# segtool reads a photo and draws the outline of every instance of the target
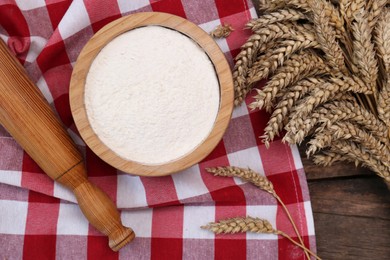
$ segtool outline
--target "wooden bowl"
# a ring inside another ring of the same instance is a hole
[[[82,137],[88,146],[102,159],[109,164],[120,170],[131,174],[145,176],[159,176],[168,175],[185,169],[197,163],[207,156],[216,146],[222,138],[230,120],[233,107],[233,99],[234,95],[231,71],[223,53],[212,38],[198,26],[180,17],[164,13],[150,12],[134,14],[121,18],[110,23],[97,32],[89,41],[82,50],[78,58],[72,74],[70,85],[70,102],[72,114],[77,127]],[[84,99],[84,93],[86,78],[90,67],[94,59],[103,47],[120,34],[139,27],[147,26],[150,25],[157,25],[175,30],[189,37],[201,46],[209,57],[213,64],[219,81],[220,91],[220,104],[218,113],[212,130],[207,138],[190,153],[176,160],[166,163],[158,165],[146,165],[136,162],[127,160],[119,156],[102,142],[92,129],[88,119]]]

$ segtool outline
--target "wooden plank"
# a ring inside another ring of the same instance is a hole
[[[389,192],[383,181],[378,177],[362,177],[350,179],[332,179],[312,181],[309,182],[316,233],[318,252],[319,256],[325,259],[390,259],[390,248],[389,244],[390,238],[390,201]]]

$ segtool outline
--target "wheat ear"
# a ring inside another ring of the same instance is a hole
[[[309,95],[300,101],[291,117],[290,116],[291,120],[304,116],[307,116],[312,110],[318,106],[327,102],[331,99],[335,97],[336,94],[341,93],[345,93],[351,91],[357,93],[371,94],[373,93],[364,86],[363,87],[357,82],[352,78],[348,77],[344,77],[343,80],[336,78],[330,78],[329,81],[317,86]]]
[[[264,26],[278,22],[294,21],[306,19],[307,17],[305,14],[299,11],[294,9],[289,8],[287,9],[282,9],[275,12],[270,12],[272,13],[265,14],[258,18],[250,21],[245,26],[253,31],[255,31],[264,27]]]
[[[300,144],[304,138],[313,133],[322,130],[322,126],[318,125],[317,128],[313,128],[319,123],[320,116],[321,118],[321,112],[325,109],[322,107],[328,104],[326,102],[324,105],[317,108],[305,116],[300,117],[296,117],[296,114],[293,112],[290,115],[290,120],[286,124],[284,128],[286,132],[282,142],[286,142],[286,141],[290,144]],[[338,93],[333,97],[332,102],[342,101],[356,102],[356,98],[349,93]],[[294,109],[292,111],[295,111],[295,107]]]
[[[289,85],[294,83],[304,78],[316,75],[320,72],[326,73],[328,71],[327,67],[319,56],[312,52],[305,51],[295,54],[293,54],[289,60],[287,60],[283,66],[278,68],[272,78],[262,90],[257,89],[257,94],[255,97],[255,101],[248,106],[252,109],[258,108],[260,109],[265,106],[269,111],[276,96],[280,90],[285,88]]]
[[[202,229],[205,229],[217,234],[231,234],[249,232],[257,233],[270,234],[280,235],[286,238],[295,245],[299,247],[304,250],[305,254],[307,254],[308,259],[310,259],[309,254],[317,259],[321,259],[309,249],[302,245],[298,243],[285,233],[279,230],[274,229],[269,221],[262,219],[249,216],[245,217],[241,217],[225,219],[218,222],[212,222],[205,226],[201,226]]]
[[[253,218],[249,216],[245,218],[232,218],[221,220],[218,222],[212,222],[205,226],[202,226],[201,228],[209,230],[217,234],[231,234],[247,232],[259,233],[272,234],[278,234],[277,230],[274,229],[270,223],[270,222],[264,219]]]
[[[389,167],[385,166],[380,160],[375,159],[371,153],[362,147],[353,142],[349,141],[344,141],[340,140],[332,143],[332,147],[322,155],[314,155],[314,162],[325,166],[329,165],[337,161],[351,161],[356,164],[361,163],[375,172],[379,176],[385,179],[386,183],[390,183],[390,171]]]
[[[316,77],[309,77],[299,81],[293,85],[287,88],[280,90],[276,96],[277,100],[278,98],[278,103],[287,101],[289,109],[291,109],[293,105],[294,107],[295,102],[301,98],[305,95],[310,91],[315,88],[315,86],[321,83],[324,83],[324,78]]]
[[[389,144],[389,134],[388,129],[385,124],[381,121],[372,113],[366,109],[360,106],[356,102],[344,101],[335,101],[324,105],[324,108],[328,111],[326,112],[323,111],[323,117],[319,118],[319,122],[325,125],[330,125],[338,121],[350,121],[364,128],[370,132],[373,136],[377,138],[384,143]]]
[[[371,153],[379,160],[382,158],[388,158],[390,155],[389,148],[382,143],[365,130],[361,129],[355,124],[345,121],[343,122],[338,122],[330,126],[325,128],[322,132],[316,134],[314,138],[309,141],[310,146],[308,148],[306,152],[308,156],[313,154],[320,149],[331,146],[334,141],[341,140],[350,140],[359,143],[363,147],[364,147]],[[384,161],[383,163],[387,166],[390,166]]]
[[[260,9],[264,10],[269,12],[278,10],[284,8],[289,8],[289,7],[301,9],[308,13],[313,11],[310,5],[311,0],[287,0],[273,1],[269,1],[261,0],[260,3]],[[329,22],[337,31],[339,36],[344,35],[345,31],[344,26],[344,22],[339,13],[337,9],[329,2],[325,0],[314,0],[320,2],[324,10],[327,17],[329,17]]]
[[[279,103],[272,114],[264,130],[264,135],[260,136],[268,149],[269,145],[269,142],[273,140],[276,135],[279,135],[279,131],[284,127],[287,131],[283,140],[283,141],[287,141],[287,139],[289,143],[299,143],[306,137],[317,122],[319,115],[318,113],[314,112],[310,114],[306,117],[298,118],[299,122],[292,121],[294,122],[288,121],[287,115],[290,111],[295,109],[286,110],[286,107],[282,107],[282,109],[278,109],[280,103]],[[356,99],[354,97],[348,94],[342,93],[337,93],[333,98],[334,101],[353,101]],[[302,125],[304,130],[309,129],[307,133],[301,130]],[[290,130],[293,128],[294,132]],[[319,128],[316,129],[319,130]]]
[[[321,1],[312,1],[313,17],[314,26],[316,33],[318,42],[320,43],[321,48],[324,52],[327,62],[331,68],[334,68],[334,73],[340,72],[346,75],[348,74],[348,70],[345,64],[344,55],[339,45],[336,41],[336,33],[334,29],[329,24],[329,18],[330,17],[326,16],[325,10]]]
[[[345,161],[349,159],[345,155],[341,154],[333,149],[329,150],[323,151],[322,152],[313,156],[313,161],[315,164],[325,166],[325,167],[330,166],[334,163],[337,162],[341,161]]]
[[[354,62],[358,69],[362,79],[372,90],[375,94],[376,88],[376,82],[378,74],[378,66],[377,61],[375,56],[374,45],[371,40],[372,30],[368,25],[368,21],[366,12],[362,8],[359,13],[357,13],[355,17],[356,21],[352,24],[352,28],[354,39],[353,43],[354,53]]]
[[[383,66],[385,70],[384,76],[386,80],[387,76],[390,72],[390,9],[386,8],[382,13],[375,28],[375,32],[374,37],[376,45],[376,49],[377,53],[380,58],[380,61]]]
[[[276,198],[278,197],[273,187],[273,185],[266,177],[259,174],[255,172],[250,169],[245,169],[237,167],[231,166],[224,166],[226,167],[206,168],[207,172],[211,173],[215,176],[230,177],[238,177],[246,181],[248,181],[252,183],[252,184],[269,193]]]
[[[363,127],[369,131],[382,142],[387,143],[389,142],[388,137],[388,128],[370,112],[353,102],[345,100],[343,101],[339,101],[335,100],[313,110],[314,111],[306,116],[294,118],[295,119],[290,121],[286,128],[285,140],[292,144],[295,143],[301,143],[315,125],[322,124],[316,129],[316,133],[322,131],[325,127],[333,124],[338,121],[350,121]]]

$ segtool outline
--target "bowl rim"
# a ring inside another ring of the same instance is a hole
[[[78,57],[71,76],[69,95],[71,110],[76,126],[82,138],[94,153],[110,165],[122,171],[133,175],[144,176],[160,176],[169,175],[183,170],[190,167],[204,159],[218,144],[222,138],[228,126],[232,114],[234,94],[232,76],[230,67],[222,51],[213,39],[197,25],[181,17],[165,13],[155,12],[143,12],[126,16],[109,23],[97,32],[86,44]],[[195,41],[206,53],[212,62],[218,78],[220,90],[220,99],[219,110],[213,127],[207,138],[193,150],[187,154],[175,160],[161,164],[150,165],[124,159],[117,154],[102,142],[91,127],[86,111],[84,99],[85,81],[90,67],[94,59],[103,47],[113,39],[119,35],[130,30],[151,25],[161,26],[178,31]]]

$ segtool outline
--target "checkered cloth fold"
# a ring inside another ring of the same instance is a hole
[[[249,112],[245,105],[236,108],[229,127],[223,139],[210,155],[200,163],[176,175],[156,178],[137,177],[120,172],[103,162],[84,144],[77,131],[70,112],[68,90],[73,66],[82,48],[92,35],[109,22],[128,14],[145,11],[166,12],[187,18],[209,32],[222,23],[231,24],[235,30],[228,38],[216,40],[230,63],[250,33],[242,27],[250,19],[257,16],[251,2],[246,0],[214,0],[114,1],[84,1],[54,0],[18,1],[6,0],[0,2],[0,36],[15,54],[63,122],[85,157],[90,180],[105,191],[121,210],[121,217],[124,224],[133,228],[137,235],[133,243],[116,253],[112,252],[107,245],[107,239],[90,226],[75,203],[75,198],[71,192],[49,179],[1,126],[0,128],[0,259],[9,259],[132,259],[304,259],[302,251],[283,238],[267,234],[253,234],[217,235],[199,228],[206,223],[230,217],[251,215],[267,219],[277,228],[295,237],[294,232],[282,209],[270,195],[238,179],[215,177],[205,172],[205,168],[224,165],[248,167],[268,177],[292,214],[307,246],[315,250],[314,228],[307,184],[299,154],[295,146],[290,147],[277,140],[268,151],[258,138],[266,125],[267,115],[262,111]]]

